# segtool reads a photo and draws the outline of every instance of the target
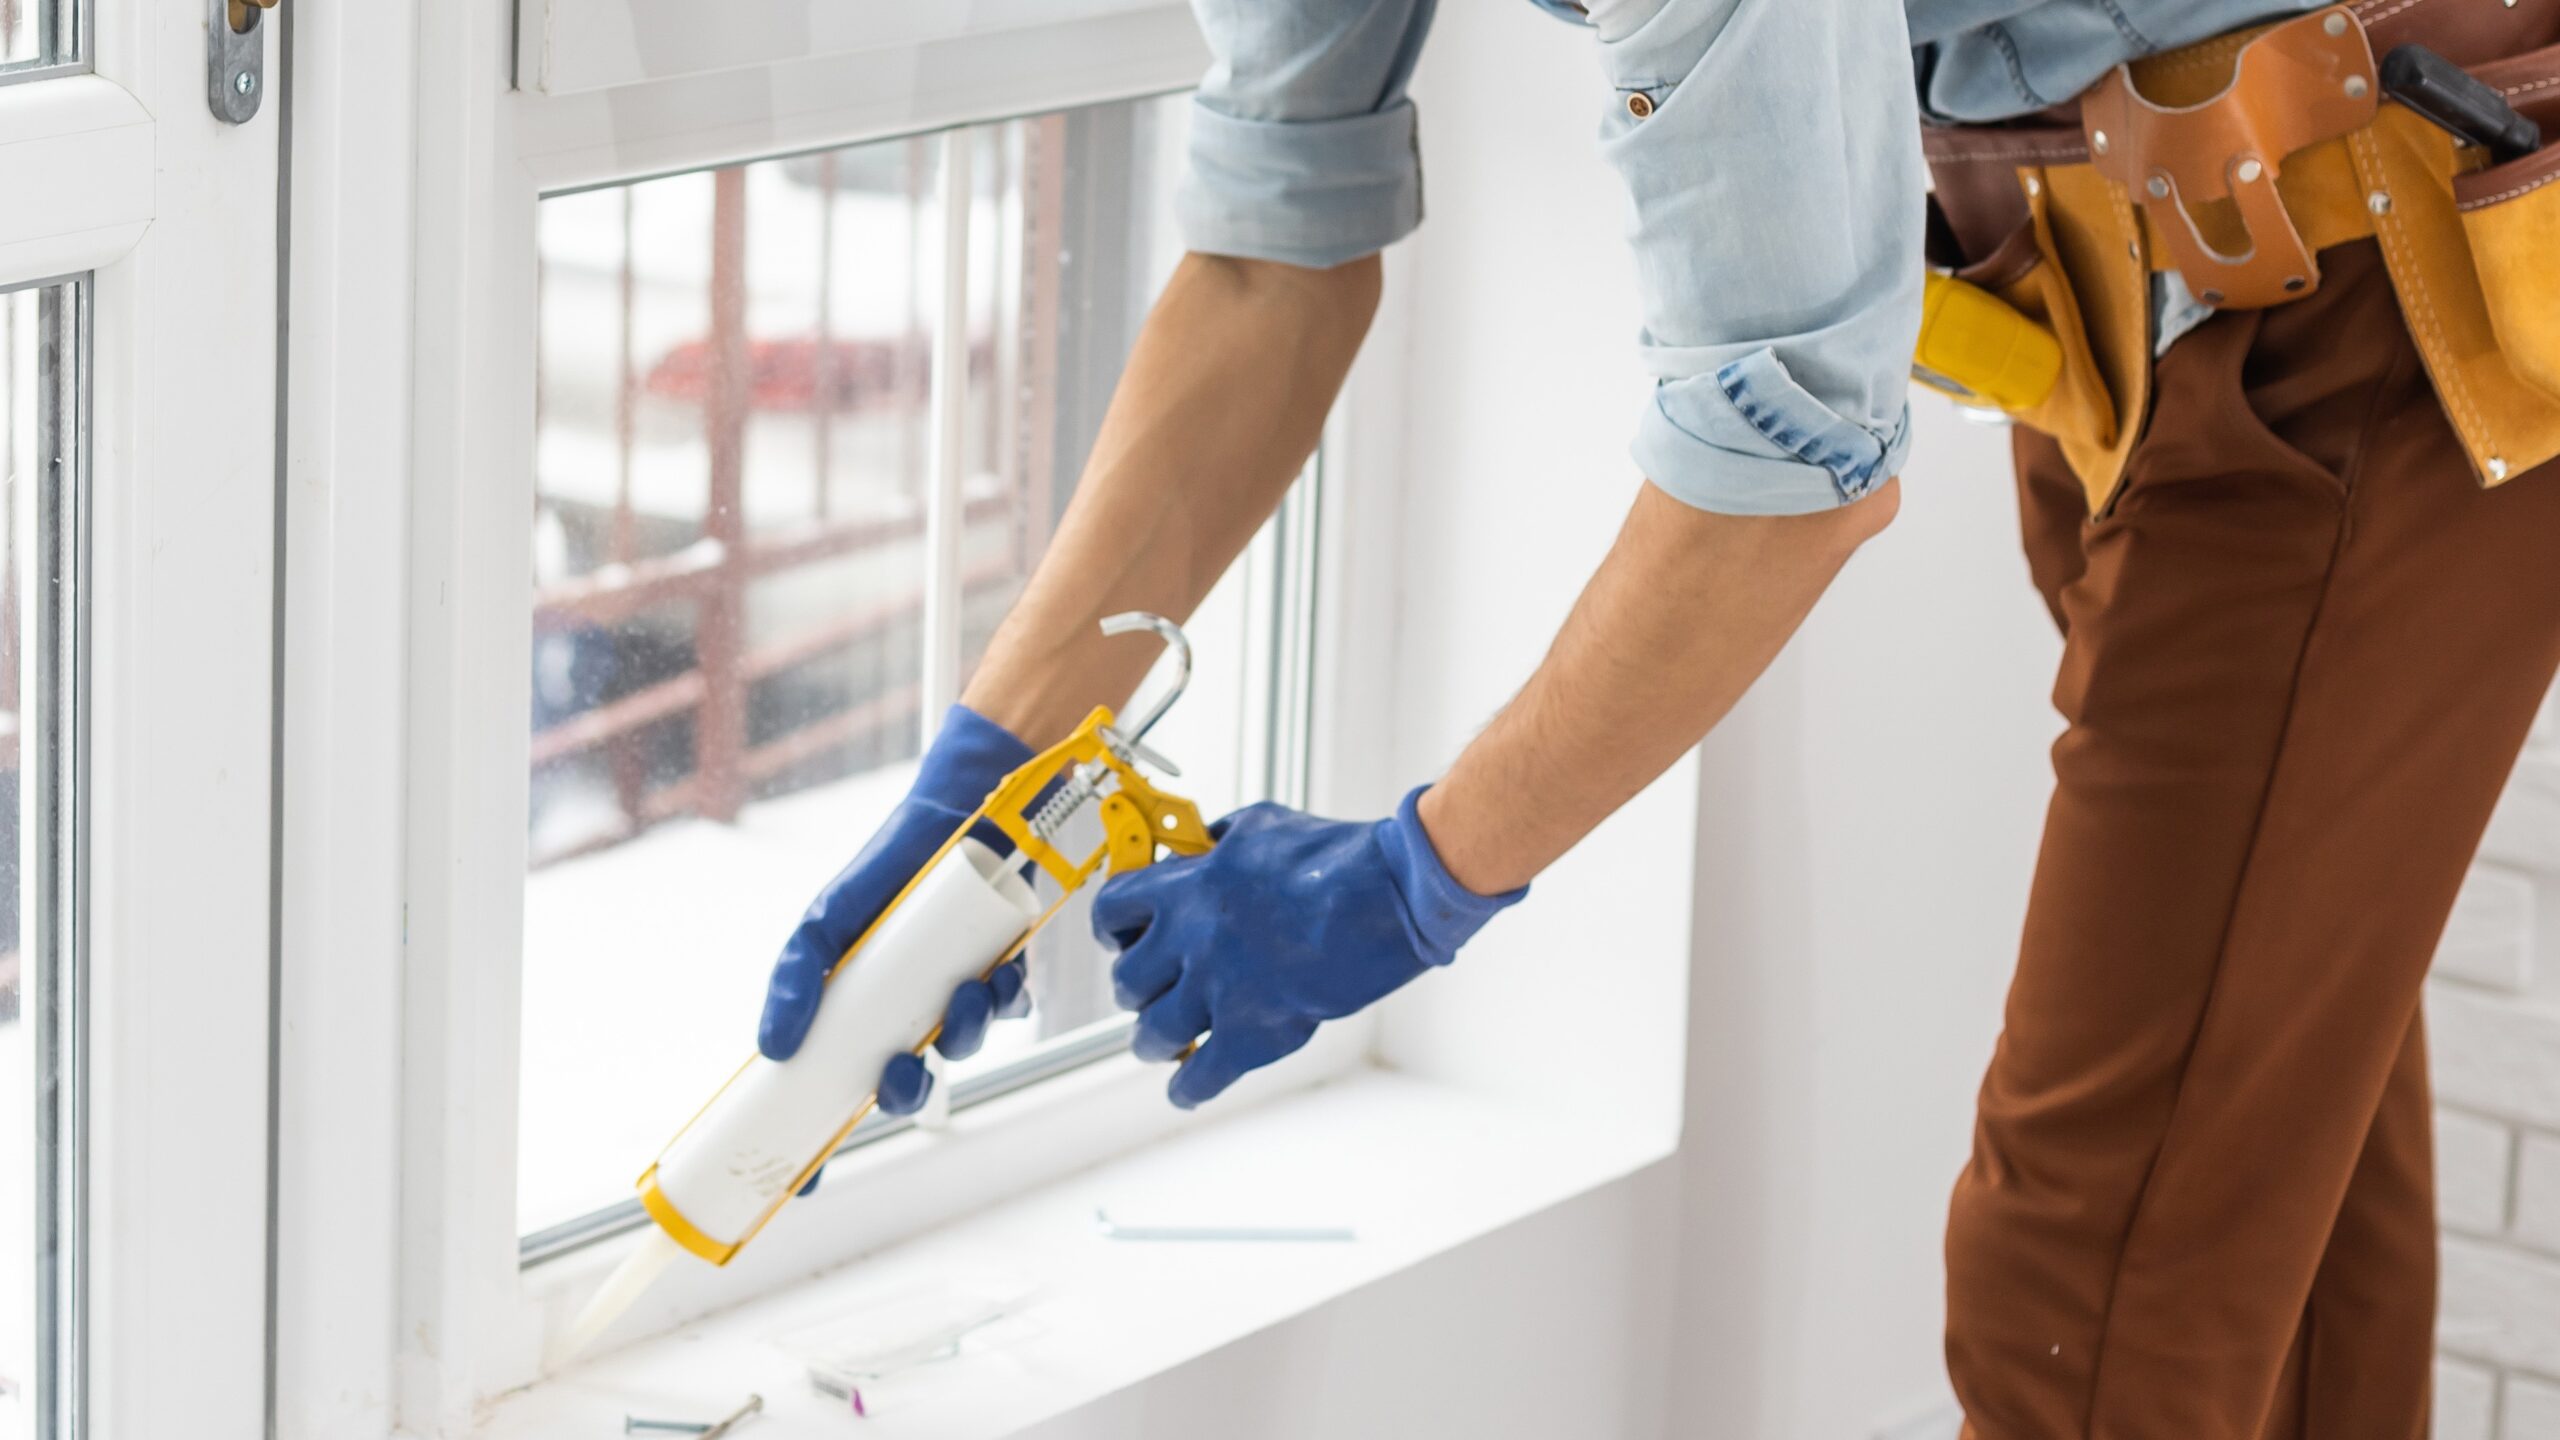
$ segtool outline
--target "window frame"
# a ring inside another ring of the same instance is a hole
[[[293,467],[398,454],[406,503],[359,500],[362,533],[305,562],[323,571],[288,615],[288,726],[324,735],[305,794],[346,786],[372,796],[334,816],[322,801],[287,805],[285,1210],[290,1301],[280,1317],[284,1403],[336,1421],[461,1435],[486,1399],[538,1378],[541,1345],[622,1251],[611,1240],[528,1270],[515,1231],[515,1118],[525,843],[527,667],[488,663],[525,650],[533,571],[522,529],[532,490],[535,207],[546,193],[1188,89],[1209,61],[1185,5],[1156,0],[1117,12],[820,57],[803,64],[551,97],[510,88],[514,28],[502,4],[427,7],[411,31],[331,10],[335,76],[305,67],[292,83],[326,92],[319,125],[338,127],[331,151],[295,161],[297,194],[363,187],[363,162],[415,170],[416,187],[385,216],[329,198],[296,209],[296,254],[295,395],[324,354],[334,372],[327,420],[294,406]],[[1196,1122],[1161,1102],[1162,1075],[1121,1056],[981,1107],[944,1134],[888,1134],[833,1173],[899,1166],[905,1203],[840,1182],[802,1204],[798,1239],[660,1288],[636,1323],[659,1329],[842,1262],[908,1233]],[[1294,728],[1284,792],[1323,798],[1308,752],[1325,721],[1334,655],[1321,675],[1298,673],[1256,701],[1267,723]],[[1309,494],[1258,562],[1329,594],[1338,517]],[[377,282],[386,263],[410,286],[403,324],[305,317],[305,289],[343,295],[346,275]],[[1312,610],[1261,604],[1254,615],[1302,665],[1338,627],[1319,600]],[[1332,1029],[1293,1069],[1306,1084],[1359,1063],[1370,1029],[1356,1022]],[[363,93],[344,65],[381,66],[385,50],[412,55],[413,97]],[[386,608],[406,616],[399,662],[386,677],[376,648]],[[393,1177],[389,1204],[345,1204],[350,1174]],[[397,1113],[357,1124],[365,1093],[397,1094]],[[328,1398],[370,1376],[381,1380],[380,1403]],[[385,1246],[387,1259],[366,1267],[328,1244]],[[317,229],[330,229],[329,253],[305,265]],[[388,812],[400,819],[377,833],[354,822]],[[396,795],[363,762],[390,761]],[[390,1337],[390,1354],[366,1354],[365,1336]],[[301,1084],[327,1084],[333,1096],[304,1100]],[[331,1112],[298,1126],[296,1106]]]
[[[40,1249],[36,1267],[35,1435],[80,1435],[86,1408],[86,1288],[88,1208],[88,864],[87,819],[90,519],[91,276],[84,274],[0,285],[0,299],[26,291],[40,295],[37,321],[57,358],[48,405],[37,417],[39,462],[47,469],[31,499],[33,558],[19,647],[31,663],[31,683],[22,689],[20,775],[27,792],[21,806],[20,868],[32,900],[21,909],[21,954],[30,974],[45,975],[33,1012],[35,1072],[50,1079],[59,1099],[40,1108],[35,1134],[41,1183],[33,1217]]]
[[[62,1338],[74,1379],[57,1429],[69,1435],[258,1432],[269,1410],[266,1324],[275,1230],[269,1205],[273,678],[279,106],[242,127],[219,123],[205,104],[205,10],[124,0],[71,8],[74,58],[0,78],[0,194],[44,196],[45,204],[0,207],[0,286],[80,277],[77,446],[88,476],[80,518],[87,581],[75,607],[86,623],[72,740],[75,889],[79,996],[75,1155],[76,1294],[63,1298],[81,1324]]]

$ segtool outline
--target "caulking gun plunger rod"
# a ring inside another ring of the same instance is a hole
[[[673,1139],[639,1180],[640,1201],[655,1224],[558,1339],[546,1368],[556,1368],[595,1338],[683,1252],[723,1265],[763,1228],[867,1113],[884,1066],[899,1053],[920,1053],[934,1035],[955,987],[1015,957],[1072,892],[1102,872],[1152,864],[1161,852],[1201,855],[1213,842],[1194,805],[1157,788],[1139,767],[1180,773],[1142,741],[1180,697],[1191,675],[1191,648],[1178,625],[1154,614],[1129,611],[1100,621],[1106,636],[1150,631],[1163,641],[1173,665],[1164,690],[1125,732],[1107,708],[1097,708],[1074,731],[1008,775],[908,883],[830,971],[800,1048],[786,1062],[753,1055]],[[1058,843],[1070,820],[1098,800],[1106,839],[1083,854],[1070,854]],[[1018,852],[1006,857],[968,833],[978,823],[1004,830]],[[1044,873],[1057,884],[1056,901],[1043,901],[1032,882]]]

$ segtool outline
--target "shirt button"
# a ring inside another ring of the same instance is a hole
[[[1654,103],[1648,95],[1640,91],[1629,93],[1626,99],[1626,108],[1631,117],[1638,120],[1646,119],[1654,111]]]

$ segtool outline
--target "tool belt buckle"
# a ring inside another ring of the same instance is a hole
[[[2276,26],[2247,41],[2235,55],[2230,83],[2200,104],[2159,106],[2136,91],[2131,66],[2122,64],[2082,99],[2082,119],[2094,167],[2141,202],[2161,243],[2198,299],[2217,309],[2260,309],[2309,295],[2320,282],[2317,262],[2288,213],[2276,182],[2282,160],[2309,146],[2347,135],[2374,123],[2380,101],[2376,62],[2363,23],[2342,4]],[[2199,220],[2197,207],[2205,207],[2212,234]]]

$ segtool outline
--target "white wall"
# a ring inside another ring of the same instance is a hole
[[[2437,1156],[2444,1257],[2436,1431],[2441,1440],[2523,1440],[2560,1433],[2560,928],[2547,919],[2560,902],[2560,726],[2547,707],[2494,820],[2439,951],[2428,999],[2431,1055],[2437,1099]]]
[[[1549,1009],[1543,1041],[1518,1044],[1521,1081],[1593,1098],[1593,1124],[1683,1124],[1680,1157],[1037,1432],[1047,1440],[1190,1435],[1207,1415],[1238,1436],[1680,1436],[1687,1440],[1851,1440],[1939,1402],[1939,1231],[2013,950],[2046,789],[2054,638],[2018,557],[2003,438],[1927,405],[1899,525],[1860,559],[1760,689],[1705,747],[1690,793],[1656,794],[1614,845],[1695,804],[1695,830],[1667,847],[1695,877],[1694,962],[1684,1000],[1624,954],[1673,941],[1651,916],[1632,937],[1588,871],[1557,878],[1500,927],[1543,943],[1479,946],[1422,1004],[1391,1011],[1378,1044],[1385,1060],[1439,1073],[1469,1065],[1466,1035],[1522,1030],[1524,1010]],[[1630,346],[1636,319],[1617,188],[1591,143],[1603,95],[1583,36],[1513,3],[1445,8],[1418,80],[1430,221],[1392,260],[1390,313],[1366,364],[1400,366],[1385,389],[1403,420],[1393,767],[1407,781],[1432,774],[1528,672],[1617,525],[1638,480],[1624,451],[1644,389]],[[1677,1047],[1655,1043],[1685,1024],[1687,1061],[1632,1106],[1597,1101]]]

